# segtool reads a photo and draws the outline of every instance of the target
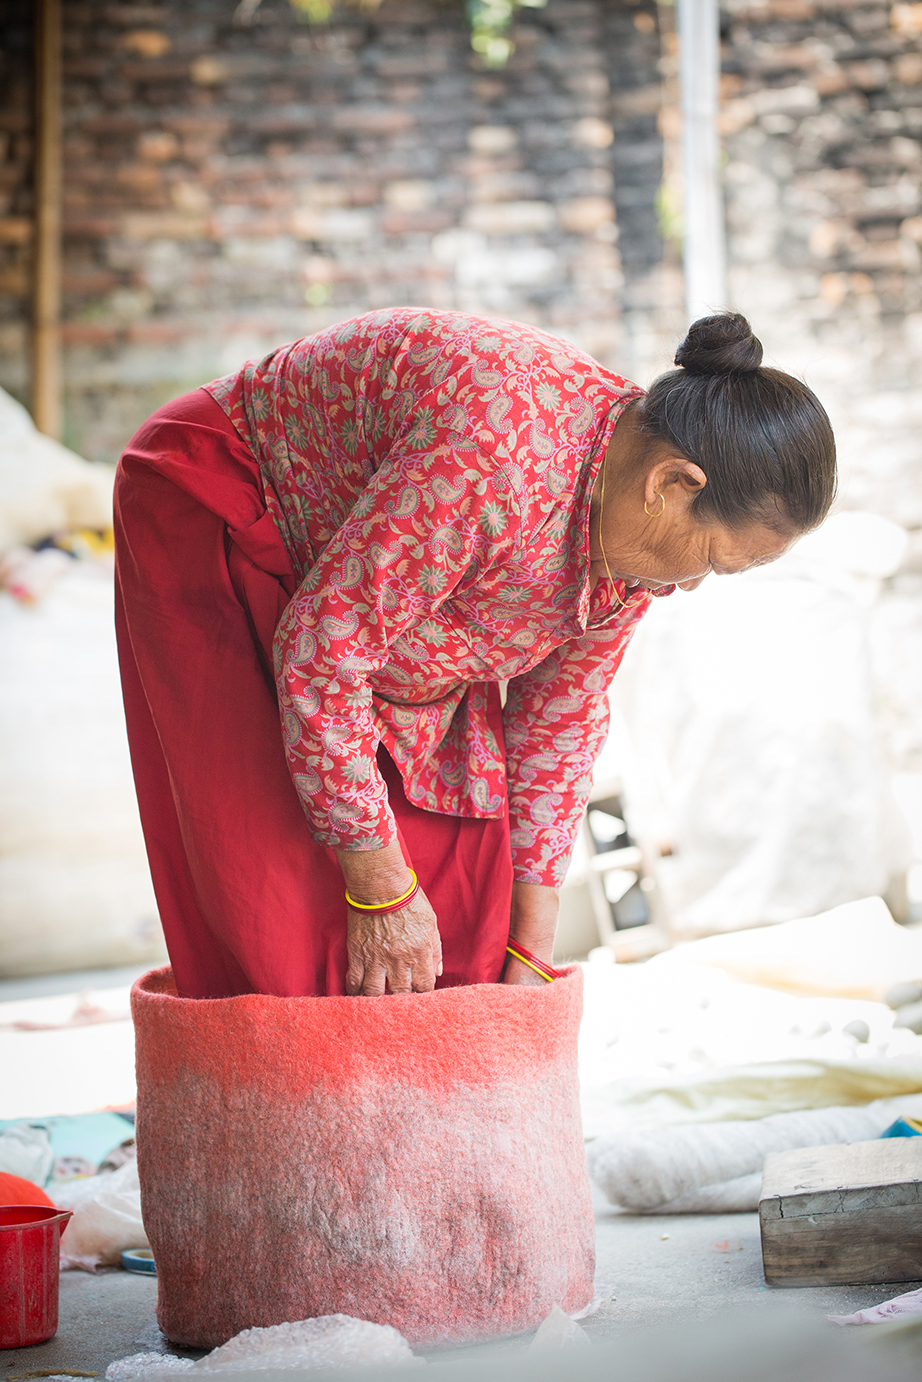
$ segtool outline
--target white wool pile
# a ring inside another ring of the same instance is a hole
[[[758,1207],[762,1167],[767,1153],[789,1149],[875,1139],[901,1114],[917,1117],[922,1113],[922,1095],[877,1101],[863,1107],[833,1107],[773,1115],[757,1120],[651,1128],[597,1138],[587,1149],[589,1172],[611,1202],[634,1212],[681,1213],[707,1213],[751,1210]]]
[[[584,1013],[579,1037],[581,1102],[586,1139],[632,1133],[643,1128],[761,1119],[770,1115],[829,1107],[834,1108],[913,1096],[922,1089],[922,1037],[894,1025],[894,1014],[884,1002],[805,991],[787,992],[742,979],[697,958],[710,941],[677,948],[641,965],[615,964],[610,950],[595,950],[584,967]],[[879,907],[854,903],[860,921],[851,928],[854,973],[861,973],[861,953],[873,955],[882,930]],[[773,932],[784,928],[764,928],[760,934],[767,949],[777,944]],[[892,932],[904,930],[885,918]],[[722,946],[739,938],[721,937]],[[867,1039],[854,1035],[860,1025]]]

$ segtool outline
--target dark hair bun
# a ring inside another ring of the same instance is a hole
[[[728,375],[752,372],[760,367],[763,356],[762,343],[755,337],[747,319],[742,314],[729,312],[701,318],[693,323],[675,355],[675,364],[684,368],[689,374],[704,375]]]

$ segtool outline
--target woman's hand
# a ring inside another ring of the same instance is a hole
[[[421,888],[404,908],[384,914],[348,908],[348,965],[345,988],[349,995],[382,996],[387,986],[392,994],[431,991],[442,968],[441,945],[435,913]],[[369,905],[379,902],[383,905],[406,892],[413,880],[397,843],[372,851],[337,851],[348,893],[358,902]]]
[[[440,940],[435,913],[421,889],[405,908],[381,915],[348,909],[348,943],[349,965],[346,978],[346,992],[351,995],[380,996],[384,994],[386,982],[391,994],[431,991],[442,968]]]
[[[519,942],[521,946],[546,963],[551,964],[559,909],[559,892],[556,888],[515,882],[513,886],[510,926],[510,940]],[[503,977],[503,983],[542,987],[546,982],[533,969],[509,955]]]

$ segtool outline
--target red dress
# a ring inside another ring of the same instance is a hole
[[[588,503],[616,417],[638,391],[565,342],[517,324],[402,308],[366,315],[285,348],[156,412],[134,438],[122,460],[117,487],[118,619],[129,735],[154,884],[181,995],[342,993],[346,966],[344,885],[331,847],[365,849],[399,838],[436,911],[444,947],[444,985],[498,980],[503,964],[512,880],[560,883],[607,726],[607,688],[650,595],[601,582],[589,594]]]

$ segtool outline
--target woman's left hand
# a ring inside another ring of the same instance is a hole
[[[557,888],[515,882],[513,888],[510,928],[510,940],[519,942],[521,946],[546,963],[551,964],[559,909],[559,892]],[[547,982],[531,968],[512,956],[508,956],[503,976],[503,983],[530,986],[542,986]]]

